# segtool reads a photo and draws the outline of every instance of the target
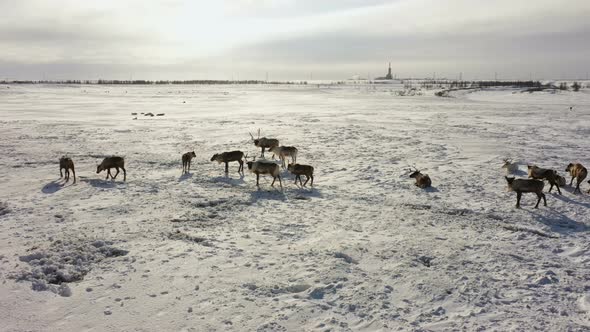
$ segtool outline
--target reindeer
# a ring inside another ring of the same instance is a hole
[[[214,154],[211,159],[211,161],[216,161],[219,163],[225,163],[225,173],[228,173],[228,163],[231,162],[236,161],[240,164],[239,165],[238,173],[242,172],[243,174],[243,163],[244,153],[241,151],[233,151],[229,152],[224,152],[220,154]]]
[[[265,149],[271,149],[279,146],[279,141],[276,139],[268,138],[264,137],[260,138],[260,129],[258,129],[258,137],[256,140],[251,133],[249,133],[255,146],[261,148],[261,156],[263,159],[264,155]]]
[[[190,152],[187,152],[183,154],[181,160],[182,158],[183,173],[189,173],[190,171],[191,160],[195,157],[196,157],[196,155],[194,151]]]
[[[124,175],[124,181],[126,181],[126,171],[124,167],[124,158],[116,156],[112,156],[114,157],[110,157],[104,158],[104,159],[101,164],[97,166],[97,171],[96,173],[98,174],[104,170],[107,170],[107,174],[106,179],[108,180],[109,176],[114,180],[119,173],[119,168],[123,169]],[[111,168],[115,168],[117,172],[116,173],[114,177],[111,175],[110,170]]]
[[[64,156],[62,157],[61,157],[59,161],[60,167],[60,178],[63,177],[62,170],[63,169],[65,169],[65,181],[67,182],[69,181],[70,173],[70,168],[71,170],[74,178],[73,183],[76,183],[76,178],[75,173],[74,164],[71,158],[69,158]]]
[[[518,169],[518,163],[513,163],[511,159],[503,159],[504,164],[503,164],[502,168],[505,168],[507,174],[513,174],[517,173]]]
[[[531,179],[517,179],[513,178],[505,177],[508,183],[508,190],[517,192],[517,201],[516,208],[520,208],[520,201],[523,193],[533,192],[537,194],[538,198],[537,205],[536,203],[535,208],[537,208],[542,198],[544,202],[544,206],[547,206],[546,198],[544,193],[542,191],[544,186],[544,182],[542,181]]]
[[[295,164],[292,163],[288,164],[288,171],[295,175],[295,184],[297,183],[297,179],[299,179],[301,186],[305,186],[310,179],[311,179],[311,185],[313,188],[313,183],[314,179],[313,175],[314,171],[314,167],[313,167],[309,165]],[[305,175],[306,179],[305,183],[302,183],[301,176],[301,175]]]
[[[274,162],[265,160],[261,160],[257,161],[247,161],[248,168],[251,172],[256,174],[257,183],[256,184],[259,188],[259,174],[268,174],[274,177],[271,186],[273,186],[277,178],[279,179],[281,190],[283,189],[280,174],[280,169],[279,165]]]
[[[279,146],[281,147],[276,146],[268,150],[274,154],[274,155],[278,155],[282,163],[282,167],[285,168],[285,161],[287,157],[291,157],[292,163],[296,163],[296,159],[298,151],[298,149],[292,146]]]
[[[528,171],[528,177],[534,179],[539,179],[541,180],[546,179],[550,184],[550,188],[548,192],[550,192],[555,185],[560,195],[561,195],[557,172],[555,170],[547,169],[540,168],[534,165],[527,165]]]
[[[570,186],[572,186],[574,178],[576,178],[577,182],[576,189],[575,187],[574,193],[575,195],[576,191],[581,192],[579,188],[579,187],[582,182],[587,176],[588,173],[586,168],[581,164],[577,163],[576,164],[570,163],[565,170],[566,172],[570,173],[571,177]]]
[[[422,174],[419,170],[414,167],[413,171],[410,167],[409,171],[413,173],[410,174],[410,178],[415,178],[415,185],[423,189],[426,188],[431,187],[431,181],[430,177],[426,174]]]

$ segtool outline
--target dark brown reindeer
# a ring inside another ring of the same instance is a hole
[[[544,206],[547,206],[546,198],[544,193],[542,191],[544,186],[544,182],[542,181],[531,179],[517,179],[513,178],[505,177],[508,183],[508,187],[510,191],[515,191],[517,194],[517,201],[516,208],[520,208],[520,201],[523,193],[527,193],[532,192],[537,194],[538,200],[535,206],[537,209],[542,198],[544,202]]]
[[[98,174],[104,170],[107,170],[107,174],[106,178],[108,181],[109,177],[109,176],[114,180],[119,173],[119,168],[123,169],[124,175],[124,181],[126,181],[126,171],[124,167],[124,158],[116,156],[112,156],[114,157],[110,157],[104,158],[104,159],[101,164],[97,166],[97,174]],[[116,169],[116,173],[114,177],[111,175],[110,171],[111,167]]]
[[[194,151],[190,152],[187,152],[182,155],[182,159],[183,173],[189,173],[190,171],[191,160],[196,157],[196,155]]]
[[[219,154],[215,154],[212,156],[211,161],[216,161],[219,163],[225,163],[225,173],[228,173],[228,163],[236,161],[240,164],[239,165],[238,173],[242,172],[243,174],[243,163],[244,153],[241,151],[232,151],[230,152],[224,152]]]
[[[422,174],[419,170],[414,167],[413,171],[410,167],[409,171],[413,173],[410,174],[410,178],[414,178],[416,182],[415,183],[416,186],[423,189],[430,187],[431,187],[431,181],[430,177],[426,174]]]
[[[293,164],[289,164],[288,167],[288,171],[295,175],[295,184],[297,184],[297,180],[298,178],[301,185],[301,186],[305,186],[310,179],[311,179],[311,186],[313,187],[314,176],[313,175],[314,171],[314,167],[310,166],[311,165]],[[301,175],[305,175],[306,179],[305,183],[302,183],[301,176]]]
[[[268,138],[264,137],[260,138],[260,129],[258,129],[258,138],[255,139],[251,133],[249,133],[255,146],[261,148],[261,157],[264,157],[264,153],[266,149],[271,149],[279,146],[279,141],[278,139]]]
[[[64,156],[62,157],[61,157],[59,161],[60,167],[60,178],[63,177],[62,170],[63,169],[65,169],[65,181],[68,182],[69,180],[70,174],[70,170],[72,171],[74,179],[72,183],[76,183],[76,179],[75,172],[74,164],[71,158],[69,158]]]
[[[537,179],[541,180],[546,179],[550,184],[550,188],[548,192],[552,192],[551,191],[554,185],[557,189],[558,193],[561,194],[559,183],[558,175],[555,170],[547,169],[540,168],[534,165],[527,165],[528,171],[528,177],[533,179]]]

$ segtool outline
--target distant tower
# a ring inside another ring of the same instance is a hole
[[[392,78],[393,80],[391,69],[391,64],[389,61],[389,66],[387,76],[386,74],[385,79],[391,80]]]

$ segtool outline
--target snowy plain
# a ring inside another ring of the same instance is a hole
[[[0,85],[0,322],[2,331],[573,331],[590,331],[590,199],[586,180],[582,185],[583,195],[574,195],[570,186],[546,194],[548,206],[534,209],[535,195],[525,193],[521,209],[515,209],[516,195],[506,190],[502,158],[521,162],[519,177],[526,177],[526,163],[558,170],[561,176],[570,161],[590,166],[587,139],[590,135],[590,91],[524,93],[513,88],[454,93],[452,98],[435,97],[431,90],[420,96],[398,96],[394,85],[317,86],[313,85],[179,86]],[[222,165],[208,161],[214,153],[239,149],[252,156],[258,154],[248,135],[260,128],[264,135],[299,148],[298,162],[315,166],[315,187],[297,188],[288,172],[282,173],[284,190],[269,187],[272,179],[263,176],[258,190],[253,174],[238,175],[236,163],[230,164],[230,174],[224,175]],[[109,155],[125,156],[128,180],[105,181],[105,173],[96,174],[96,164]],[[59,179],[58,158],[66,154],[76,165],[77,184]],[[412,164],[431,176],[434,188],[420,190],[407,175]],[[191,174],[181,175],[180,154],[195,150]],[[133,117],[132,112],[166,113],[164,117]]]

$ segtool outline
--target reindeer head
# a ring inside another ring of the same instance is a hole
[[[574,165],[575,164],[571,163],[566,167],[565,171],[567,172],[571,171],[569,170],[572,169]]]
[[[252,140],[256,147],[257,145],[258,147],[260,140],[260,127],[258,130],[258,138],[255,139],[251,133],[249,132],[250,135]]]
[[[418,168],[412,167],[408,169],[411,173],[409,177],[411,178],[415,178],[420,175],[421,175],[421,174],[420,170],[416,169]]]
[[[217,154],[215,154],[211,157],[210,161],[215,161],[219,155],[220,154],[215,153]]]
[[[503,159],[504,164],[503,164],[502,168],[507,168],[511,163],[512,165],[512,160],[510,159]]]
[[[194,150],[189,154],[193,157],[196,157],[195,151]]]

